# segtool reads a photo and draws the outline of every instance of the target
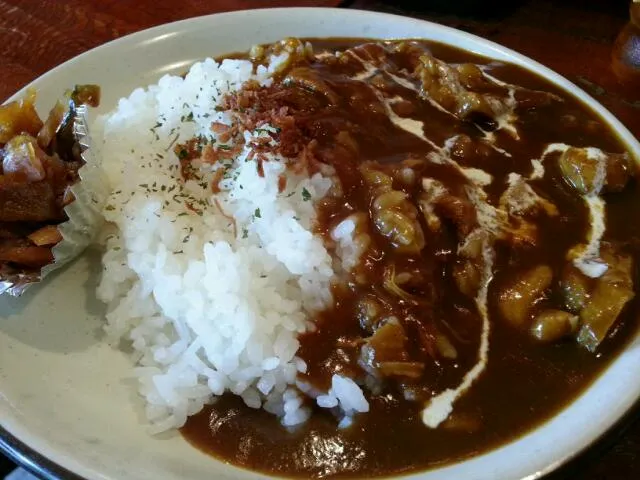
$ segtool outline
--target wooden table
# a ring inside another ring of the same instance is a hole
[[[622,84],[613,74],[610,65],[611,47],[616,36],[628,19],[626,0],[492,0],[482,0],[483,10],[463,17],[441,11],[448,5],[473,3],[468,0],[451,0],[393,1],[355,0],[343,3],[343,8],[363,8],[415,16],[458,28],[491,39],[531,57],[559,72],[586,90],[616,115],[640,139],[640,88]],[[82,52],[115,38],[162,23],[220,11],[267,6],[336,6],[340,1],[228,0],[0,0],[0,99],[6,98],[22,86],[53,67]],[[617,428],[591,449],[551,476],[548,480],[625,480],[640,477],[640,422],[636,421],[640,409],[636,409]],[[496,3],[504,4],[498,13],[491,12],[489,6]],[[420,5],[420,11],[410,4]]]

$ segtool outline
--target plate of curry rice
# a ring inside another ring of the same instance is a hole
[[[79,179],[85,190],[99,189],[100,228],[75,260],[21,291],[0,297],[0,402],[2,447],[44,477],[115,479],[385,478],[507,480],[541,477],[581,452],[615,424],[640,398],[638,331],[640,239],[640,145],[630,132],[588,94],[546,67],[495,43],[441,25],[397,16],[351,10],[293,8],[244,11],[190,19],[133,34],[80,55],[39,78],[0,107],[3,168],[1,198],[18,198],[17,188],[29,191],[63,158],[51,143],[41,144],[39,130],[20,127],[30,95],[41,118],[73,85],[99,85],[101,101],[85,112],[80,151],[102,178],[99,187]],[[40,247],[32,219],[1,217],[0,272],[28,270],[28,248]],[[54,140],[65,124],[59,107],[56,116],[41,122]],[[13,216],[30,209],[26,199],[3,203],[0,213]],[[46,230],[64,229],[66,216]],[[76,194],[76,204],[93,202]]]

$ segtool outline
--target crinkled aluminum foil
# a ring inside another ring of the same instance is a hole
[[[52,250],[54,262],[42,268],[39,279],[27,274],[17,274],[13,278],[0,281],[0,294],[8,294],[14,296],[19,296],[30,286],[41,281],[50,273],[62,267],[78,256],[83,250],[93,242],[103,223],[102,209],[109,193],[98,156],[92,146],[88,123],[88,110],[86,106],[80,104],[76,109],[76,115],[74,121],[74,134],[81,148],[81,155],[85,163],[78,171],[80,180],[70,187],[76,199],[64,209],[69,220],[57,226],[63,238]]]

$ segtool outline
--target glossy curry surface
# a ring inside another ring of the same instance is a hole
[[[200,449],[238,466],[289,477],[361,477],[407,473],[458,461],[506,443],[549,418],[579,395],[637,331],[639,302],[629,294],[604,340],[591,350],[576,342],[576,328],[548,338],[532,324],[543,312],[568,310],[563,283],[568,267],[567,253],[589,235],[591,218],[580,191],[562,168],[562,154],[553,153],[544,158],[545,176],[530,181],[537,194],[554,206],[556,214],[538,213],[522,217],[536,227],[529,237],[522,228],[491,243],[495,257],[487,296],[490,346],[484,372],[456,402],[453,414],[436,428],[424,426],[421,411],[433,394],[455,387],[478,360],[483,324],[475,299],[480,285],[466,266],[474,263],[459,254],[459,243],[477,227],[477,216],[465,210],[464,186],[471,182],[460,169],[479,169],[491,175],[492,181],[484,187],[489,204],[498,205],[506,190],[509,174],[532,176],[532,159],[539,159],[548,144],[562,144],[577,148],[594,147],[607,154],[607,166],[617,162],[627,150],[605,123],[572,96],[530,72],[435,43],[414,41],[411,49],[392,43],[362,47],[364,40],[312,39],[314,53],[359,48],[359,55],[383,58],[383,68],[393,72],[415,72],[419,51],[454,66],[470,63],[482,66],[482,71],[515,89],[517,137],[501,127],[496,109],[480,102],[470,105],[452,100],[445,110],[418,96],[414,90],[383,75],[366,79],[393,101],[391,115],[364,81],[353,81],[363,68],[351,62],[307,62],[305,74],[285,70],[270,91],[257,91],[245,108],[261,114],[284,104],[297,124],[295,129],[282,128],[280,144],[293,149],[288,156],[311,150],[310,169],[316,162],[333,166],[341,191],[318,203],[318,231],[329,245],[336,220],[361,211],[369,215],[361,231],[369,239],[356,272],[334,287],[335,306],[316,317],[317,331],[302,335],[299,355],[309,368],[299,379],[321,391],[328,389],[332,374],[340,373],[357,378],[373,377],[378,383],[368,395],[370,413],[356,415],[350,428],[338,429],[335,415],[317,407],[307,424],[285,430],[273,415],[246,407],[239,398],[225,396],[189,420],[181,433]],[[606,203],[605,251],[634,265],[640,254],[640,215],[635,207],[640,201],[633,160],[627,158],[622,179],[607,179],[600,195]],[[548,271],[549,281],[528,307],[525,325],[512,320],[519,317],[506,308],[514,284],[543,265]],[[455,203],[436,206],[443,223],[435,231],[421,205],[425,184],[404,177],[408,167],[416,178],[430,178],[447,187]],[[415,228],[390,228],[375,206],[378,198],[391,191],[402,192],[402,200],[394,206]],[[392,116],[420,121],[427,142],[388,119]],[[392,351],[375,335],[401,327],[402,347]],[[426,160],[448,142],[455,165]],[[480,85],[483,94],[507,98],[501,82]],[[444,105],[449,101],[433,89],[430,95]],[[387,190],[379,190],[380,178],[389,178]],[[592,298],[598,280],[587,279]],[[581,311],[565,311],[567,318],[580,318]],[[636,278],[635,268],[629,268],[627,284]]]

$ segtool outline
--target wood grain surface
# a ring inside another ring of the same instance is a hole
[[[255,8],[297,6],[337,6],[341,0],[0,0],[0,101],[4,100],[24,85],[59,64],[87,50],[119,37],[157,25],[192,17],[227,11]]]
[[[628,22],[628,0],[453,0],[392,1],[355,0],[342,3],[343,8],[363,8],[419,17],[461,29],[495,41],[527,55],[552,68],[589,92],[621,120],[640,139],[640,85],[622,82],[613,72],[611,58],[612,46],[619,33]],[[159,24],[195,16],[236,9],[283,6],[337,6],[341,1],[229,0],[0,0],[0,100],[8,97],[21,87],[53,67],[82,52],[123,35]],[[623,480],[640,478],[640,424],[637,420],[639,409],[635,409],[618,426],[591,449],[548,478],[552,480]]]

